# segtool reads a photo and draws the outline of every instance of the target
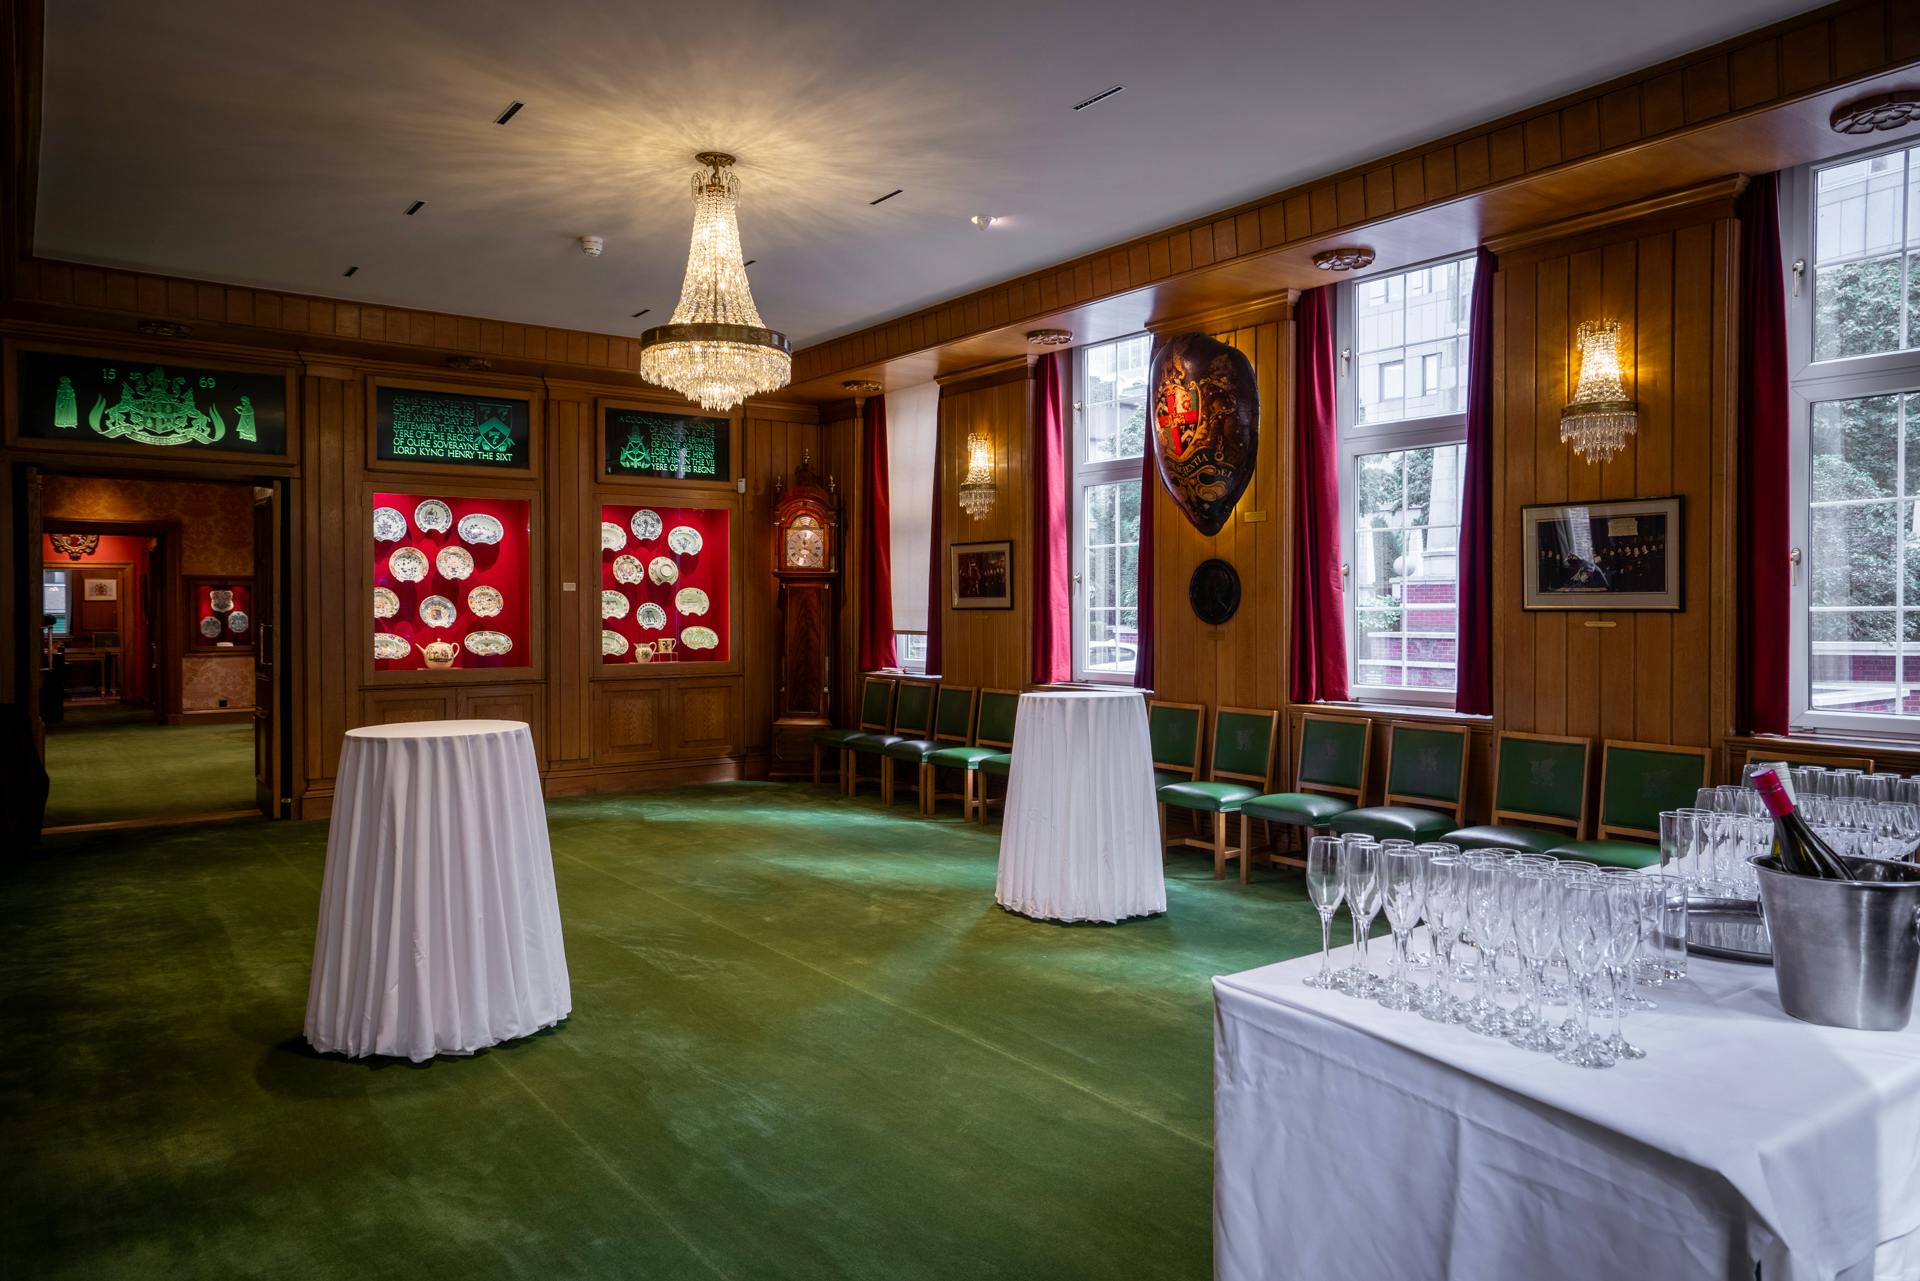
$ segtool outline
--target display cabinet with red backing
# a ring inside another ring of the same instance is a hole
[[[187,643],[189,652],[220,652],[254,648],[256,625],[253,609],[252,579],[248,578],[191,577],[185,580],[187,592]]]
[[[526,668],[533,662],[528,623],[532,617],[530,503],[525,499],[502,497],[463,497],[448,493],[376,492],[372,497],[373,660],[376,672]]]
[[[730,660],[731,584],[730,510],[725,507],[685,507],[635,503],[602,505],[599,608],[601,623],[602,664],[724,664]]]

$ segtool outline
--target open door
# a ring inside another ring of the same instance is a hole
[[[23,638],[28,675],[22,701],[27,710],[34,749],[39,760],[45,761],[45,721],[42,699],[46,697],[51,675],[52,652],[44,617],[44,553],[42,475],[36,467],[26,467],[24,476],[22,549],[24,553],[22,591],[26,597],[24,611],[27,623],[27,636]],[[52,690],[53,697],[61,691]]]
[[[270,490],[257,491],[253,511],[253,599],[256,624],[254,730],[257,803],[264,816],[283,817],[287,792],[285,785],[289,757],[286,740],[290,727],[287,711],[289,692],[284,683],[283,588],[281,574],[283,559],[281,482],[274,481]]]
[[[11,643],[0,648],[9,667],[7,685],[11,694],[0,717],[0,832],[14,849],[29,847],[38,841],[44,819],[49,785],[44,763],[44,725],[40,702],[46,682],[44,666],[50,660],[43,622],[44,605],[40,474],[36,468],[22,467],[0,484],[14,484],[12,509],[0,527],[0,556],[11,560],[12,581],[6,611]]]

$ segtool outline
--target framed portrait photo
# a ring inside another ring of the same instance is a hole
[[[1684,608],[1684,508],[1681,496],[1659,498],[1527,506],[1522,508],[1524,577],[1523,608],[1530,610],[1678,611]]]
[[[954,609],[1011,609],[1013,605],[1012,543],[1007,541],[955,544],[951,545],[951,604]]]

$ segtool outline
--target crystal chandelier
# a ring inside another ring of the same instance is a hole
[[[1618,350],[1620,326],[1617,321],[1581,322],[1576,333],[1581,362],[1580,375],[1572,400],[1561,412],[1560,440],[1571,445],[1575,454],[1591,462],[1604,464],[1623,448],[1637,427],[1637,405],[1628,396],[1623,384]]]
[[[997,488],[994,478],[991,446],[986,434],[971,431],[967,438],[967,471],[959,489],[959,498],[962,509],[973,519],[981,519],[992,509],[996,498]]]
[[[705,151],[696,157],[706,169],[693,177],[694,223],[682,293],[670,323],[643,332],[640,372],[648,381],[678,392],[709,410],[725,412],[752,396],[785,387],[791,376],[791,350],[787,336],[766,328],[754,304],[744,266],[737,221],[738,179],[730,172],[734,156]]]

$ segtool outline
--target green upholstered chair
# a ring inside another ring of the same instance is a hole
[[[1398,724],[1390,725],[1384,805],[1352,810],[1332,818],[1328,824],[1337,834],[1362,833],[1380,838],[1398,837],[1419,841],[1435,840],[1462,824],[1468,763],[1466,727]]]
[[[1572,839],[1579,839],[1586,827],[1591,741],[1584,738],[1507,732],[1500,734],[1496,745],[1493,811],[1490,824],[1455,829],[1441,839],[1467,849],[1499,849],[1525,853],[1543,852]]]
[[[1264,793],[1270,784],[1273,753],[1279,719],[1277,711],[1222,707],[1215,716],[1209,780],[1180,780],[1161,784],[1157,790],[1163,846],[1188,845],[1212,850],[1215,879],[1222,879],[1228,854],[1226,835],[1228,816],[1240,812],[1242,804]],[[1166,813],[1171,808],[1211,814],[1211,841],[1185,837],[1169,840],[1166,836]],[[1241,880],[1248,880],[1243,854],[1247,844],[1242,817],[1241,841],[1233,856],[1241,859]]]
[[[1698,789],[1707,785],[1711,756],[1709,749],[1608,739],[1603,745],[1598,827],[1595,840],[1564,842],[1547,851],[1557,856],[1590,861],[1604,865],[1637,868],[1658,863],[1658,816],[1662,811],[1692,806]]]
[[[853,729],[835,728],[816,731],[813,737],[813,781],[817,786],[822,780],[823,752],[832,751],[836,761],[836,779],[843,793],[850,793],[846,742],[862,733],[887,731],[891,723],[894,696],[899,682],[894,678],[868,675],[863,681],[859,727]]]
[[[857,791],[859,779],[859,757],[869,755],[878,759],[880,766],[878,780],[881,786],[883,801],[887,799],[886,790],[891,776],[884,750],[894,743],[907,739],[923,739],[931,736],[937,685],[926,681],[902,681],[894,703],[893,725],[887,730],[858,734],[846,742],[849,796]]]
[[[1302,716],[1295,791],[1270,793],[1249,800],[1242,805],[1242,872],[1248,870],[1247,821],[1254,819],[1308,829],[1323,828],[1333,817],[1358,807],[1364,795],[1369,765],[1372,720],[1310,713]],[[1305,860],[1282,854],[1276,848],[1269,853],[1272,859],[1302,866]]]
[[[916,795],[921,815],[932,814],[934,768],[929,761],[934,752],[947,747],[966,747],[971,740],[978,690],[969,686],[948,686],[943,682],[937,695],[932,737],[902,739],[883,748],[882,796],[885,803],[892,804],[897,767],[903,764],[915,770]]]
[[[936,772],[940,769],[962,770],[963,819],[972,820],[980,809],[980,821],[984,822],[982,765],[985,761],[1005,755],[1009,762],[1020,697],[1018,690],[984,689],[980,692],[975,733],[971,745],[942,746],[928,756],[927,762]],[[942,795],[936,791],[928,807],[929,814]]]
[[[1191,781],[1199,777],[1205,710],[1204,705],[1149,700],[1147,704],[1148,724],[1156,787],[1170,782]]]

